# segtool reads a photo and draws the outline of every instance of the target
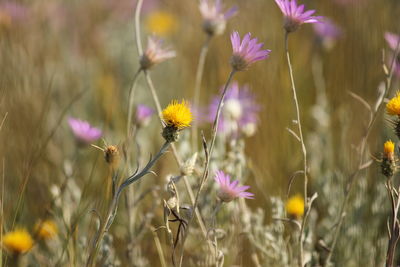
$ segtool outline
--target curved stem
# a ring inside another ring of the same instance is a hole
[[[200,53],[199,57],[199,61],[197,67],[196,75],[195,80],[194,94],[193,101],[193,105],[196,109],[197,108],[199,107],[200,97],[201,87],[201,83],[203,75],[205,63],[205,61],[208,51],[210,41],[212,36],[207,34],[207,38],[202,47]],[[192,136],[192,145],[193,149],[197,150],[198,142],[198,124],[197,120],[194,120],[193,123],[191,130]]]
[[[129,99],[128,111],[127,130],[127,138],[129,138],[131,131],[130,127],[132,122],[133,110],[134,95],[136,87],[137,81],[137,79],[142,69],[140,67],[139,69],[135,74],[133,78],[132,85],[129,91],[128,99]]]
[[[143,2],[143,0],[138,0],[137,3],[135,11],[135,27],[136,45],[139,57],[140,56],[144,53],[143,52],[141,39],[140,32],[140,15],[141,9]]]
[[[308,192],[307,191],[308,182],[307,171],[307,153],[302,131],[302,127],[301,123],[299,106],[297,96],[292,67],[288,47],[288,37],[289,33],[287,31],[285,34],[285,49],[291,84],[293,94],[293,98],[296,110],[296,115],[298,130],[299,137],[301,145],[303,156],[303,163],[304,185],[304,195],[305,211],[306,215],[309,208],[310,209],[307,196]],[[302,220],[300,232],[299,237],[299,266],[302,267],[304,266],[303,249],[303,236],[307,217],[305,215]]]

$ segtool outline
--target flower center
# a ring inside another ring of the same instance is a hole
[[[232,119],[237,121],[238,120],[241,118],[243,111],[241,104],[238,99],[228,99],[225,103],[225,105],[223,111],[225,116]]]

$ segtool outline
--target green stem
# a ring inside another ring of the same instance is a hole
[[[290,58],[288,46],[288,37],[289,33],[287,31],[285,34],[285,49],[291,84],[293,96],[296,112],[296,117],[299,137],[301,145],[303,156],[303,162],[304,184],[304,196],[305,210],[305,214],[307,214],[307,210],[310,209],[307,196],[308,195],[307,188],[308,184],[307,167],[307,154],[306,147],[304,141],[301,122],[300,116],[300,112],[296,89],[294,79],[293,71]],[[299,237],[299,266],[302,267],[304,266],[303,249],[303,236],[307,217],[305,215],[302,220],[300,232]]]
[[[207,34],[207,38],[202,47],[200,52],[198,65],[197,68],[196,74],[194,91],[193,104],[195,108],[199,108],[200,99],[201,87],[201,83],[203,75],[205,63],[205,61],[208,51],[210,41],[212,36]],[[194,120],[191,130],[192,136],[192,146],[195,151],[197,151],[198,141],[198,121]]]

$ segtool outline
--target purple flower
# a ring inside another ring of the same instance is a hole
[[[80,144],[88,144],[97,140],[102,136],[102,132],[100,129],[93,127],[86,121],[80,120],[72,117],[68,119],[68,121],[69,125],[72,130],[75,137]]]
[[[249,65],[257,61],[265,59],[269,56],[271,50],[261,50],[263,43],[257,43],[258,39],[257,38],[251,39],[251,34],[247,33],[244,37],[242,41],[241,41],[239,33],[236,31],[231,34],[231,41],[233,50],[233,54],[230,61],[233,70],[237,71],[241,71],[246,70]]]
[[[331,48],[336,40],[342,35],[342,31],[341,30],[332,20],[325,18],[320,22],[322,23],[317,23],[313,25],[314,30],[317,36],[324,46],[328,48]]]
[[[140,126],[147,126],[150,121],[151,117],[154,113],[154,110],[151,108],[143,104],[138,104],[136,108],[136,115],[135,113],[136,119],[136,123]]]
[[[0,24],[10,24],[14,22],[19,22],[25,20],[28,16],[28,8],[20,4],[13,1],[3,1],[0,5]]]
[[[385,39],[392,51],[389,55],[388,61],[389,67],[391,63],[395,53],[400,37],[400,36],[393,33],[387,32],[386,32],[384,38],[385,36]],[[395,73],[397,77],[400,77],[400,59],[399,55],[398,55],[394,62],[394,73]]]
[[[218,127],[218,131],[226,135],[233,137],[243,134],[246,136],[250,136],[254,134],[256,130],[258,121],[258,114],[260,107],[256,102],[255,97],[250,90],[250,88],[246,85],[240,88],[238,83],[235,81],[228,89],[224,101]],[[214,97],[209,107],[209,112],[208,116],[209,122],[214,122],[220,99],[219,97]]]
[[[251,187],[249,186],[238,186],[239,182],[240,181],[236,180],[231,183],[230,180],[230,176],[226,174],[222,171],[217,171],[215,177],[214,176],[215,181],[219,184],[220,189],[218,193],[218,197],[221,201],[225,202],[229,202],[239,197],[250,199],[254,199],[254,194],[245,191]]]
[[[274,0],[279,7],[284,15],[284,28],[288,33],[296,31],[302,24],[307,23],[319,23],[322,17],[316,16],[312,16],[315,12],[315,10],[304,11],[305,5],[298,5],[296,0]]]
[[[396,50],[400,37],[396,34],[389,32],[385,32],[385,36],[384,34],[385,39],[387,42],[390,48],[394,51]]]
[[[168,48],[163,48],[163,40],[154,36],[149,36],[148,39],[147,47],[140,59],[140,64],[142,69],[148,69],[155,65],[160,63],[170,58],[172,58],[176,56],[176,52]]]
[[[219,35],[223,33],[226,27],[226,21],[237,13],[237,7],[235,6],[230,9],[224,13],[222,10],[222,5],[221,0],[200,0],[199,8],[203,19],[203,28],[206,33],[210,35]]]

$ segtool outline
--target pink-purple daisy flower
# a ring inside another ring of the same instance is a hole
[[[163,40],[155,36],[149,36],[148,39],[147,47],[140,59],[140,64],[142,69],[148,69],[168,59],[172,58],[176,56],[176,52],[171,49],[167,47],[163,47],[164,43]]]
[[[231,40],[233,52],[230,62],[233,70],[238,71],[242,71],[247,69],[249,65],[257,61],[262,60],[268,58],[269,55],[271,51],[267,49],[262,51],[263,43],[258,43],[258,38],[251,39],[251,34],[247,33],[244,37],[242,41],[241,40],[239,33],[236,31],[231,34]]]
[[[90,125],[87,121],[85,121],[78,119],[70,117],[68,120],[68,123],[77,141],[81,144],[89,144],[99,139],[102,135],[102,131],[99,129]]]
[[[236,180],[232,182],[230,180],[231,177],[227,174],[226,174],[222,171],[218,170],[214,178],[217,183],[218,183],[219,187],[218,198],[223,202],[229,202],[235,199],[236,198],[240,197],[248,199],[254,199],[254,194],[246,191],[251,187],[249,186],[239,186],[239,182],[240,181]]]
[[[238,83],[235,80],[227,90],[218,126],[218,132],[219,132],[231,137],[236,137],[242,134],[246,136],[250,136],[254,134],[257,128],[258,120],[258,114],[260,110],[260,105],[256,102],[256,98],[247,85],[240,87]],[[209,122],[213,122],[217,111],[220,98],[216,96],[213,99],[209,107],[208,118]]]
[[[392,51],[389,53],[388,64],[391,64],[392,61],[398,45],[398,43],[400,40],[400,36],[396,34],[388,32],[386,32],[384,36],[386,41],[388,45]],[[399,55],[398,55],[394,62],[394,72],[398,78],[399,76],[400,78],[400,59]]]
[[[288,33],[296,31],[302,24],[307,23],[319,23],[322,17],[318,16],[312,16],[315,12],[315,10],[311,10],[305,11],[305,5],[297,5],[297,0],[275,0],[276,4],[278,5],[284,16],[284,28]]]
[[[201,14],[203,18],[203,28],[206,33],[210,35],[219,35],[223,33],[226,27],[227,20],[236,14],[238,10],[236,6],[231,8],[225,12],[223,10],[222,0],[200,0],[199,8]]]
[[[136,108],[136,112],[135,115],[136,119],[136,123],[140,126],[146,126],[150,121],[151,117],[154,113],[154,109],[151,108],[143,104],[138,104]]]

